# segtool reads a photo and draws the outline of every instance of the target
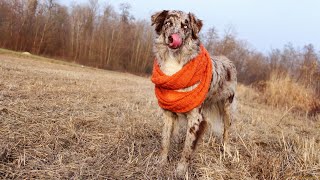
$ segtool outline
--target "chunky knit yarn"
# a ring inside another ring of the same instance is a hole
[[[200,52],[197,57],[188,62],[183,68],[171,76],[166,76],[161,70],[156,59],[154,63],[153,72],[151,80],[155,85],[155,93],[158,100],[158,105],[164,109],[174,112],[181,113],[187,112],[197,107],[202,104],[206,97],[209,89],[212,77],[212,65],[210,56],[206,49],[201,44],[200,48]],[[184,92],[176,91],[186,88],[198,84],[193,90]]]

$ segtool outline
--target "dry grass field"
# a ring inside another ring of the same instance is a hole
[[[162,125],[161,112],[157,105],[150,79],[129,74],[102,70],[31,56],[25,56],[7,52],[0,52],[0,179],[175,179],[175,167],[179,158],[183,143],[173,144],[171,149],[168,166],[160,168],[156,162],[160,147]],[[318,116],[310,120],[305,114],[290,111],[290,107],[275,108],[267,105],[258,103],[259,95],[253,89],[240,85],[238,89],[238,116],[232,127],[230,154],[224,154],[209,133],[200,144],[193,157],[186,179],[320,179],[320,120]]]

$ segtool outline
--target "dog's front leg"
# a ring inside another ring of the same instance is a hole
[[[180,136],[180,131],[183,125],[187,122],[186,115],[187,114],[183,114],[179,113],[178,112],[177,117],[173,124],[174,124],[173,127],[173,132],[172,134],[174,142],[178,144],[179,142],[180,144],[180,140],[182,140]]]
[[[191,158],[192,153],[196,147],[197,143],[203,134],[205,130],[206,126],[206,122],[199,110],[199,108],[196,108],[187,114],[188,124],[185,143],[183,151],[181,157],[180,161],[177,167],[177,172],[179,176],[183,176],[186,172],[188,167],[189,162]]]
[[[169,149],[170,144],[170,140],[173,128],[173,124],[176,117],[174,116],[177,116],[173,113],[169,111],[164,110],[164,124],[162,134],[162,149],[160,155],[160,164],[163,165],[167,162]]]

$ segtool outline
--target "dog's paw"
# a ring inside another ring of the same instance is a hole
[[[176,173],[178,177],[184,177],[185,176],[187,172],[188,164],[184,162],[179,162],[176,169]]]

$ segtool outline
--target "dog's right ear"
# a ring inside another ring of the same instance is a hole
[[[163,10],[163,11],[155,13],[155,14],[151,16],[151,20],[152,24],[150,25],[155,25],[155,30],[159,36],[161,31],[161,30],[165,20],[167,16],[169,11],[167,10]]]

